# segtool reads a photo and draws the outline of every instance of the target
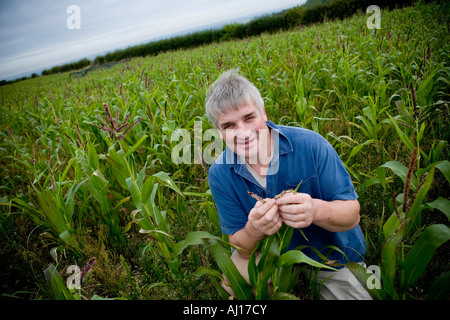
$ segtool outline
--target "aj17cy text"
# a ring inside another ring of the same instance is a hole
[[[201,307],[195,306],[191,304],[188,308],[188,306],[184,307],[183,314],[186,315],[208,315],[214,317],[218,313],[225,313],[228,315],[238,316],[239,315],[250,315],[248,314],[256,315],[260,315],[258,314],[264,315],[267,305],[253,305],[249,304],[241,305],[235,304],[237,305],[230,305],[227,309],[223,308],[219,309],[218,307]]]

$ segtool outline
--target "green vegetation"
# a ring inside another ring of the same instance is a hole
[[[204,100],[209,86],[224,70],[237,67],[261,90],[269,119],[277,123],[304,127],[320,133],[334,146],[349,171],[361,199],[361,226],[368,244],[367,265],[379,265],[381,272],[381,289],[372,292],[377,299],[435,299],[448,296],[448,238],[450,165],[448,161],[449,121],[449,3],[417,3],[411,7],[381,12],[381,30],[369,30],[366,25],[367,16],[363,10],[352,17],[238,40],[218,42],[186,50],[171,51],[94,71],[81,78],[71,79],[68,73],[39,77],[1,87],[0,150],[1,171],[0,196],[1,281],[3,298],[50,299],[227,299],[226,293],[220,288],[221,274],[225,272],[239,298],[255,297],[233,268],[228,257],[230,247],[225,236],[221,235],[214,202],[209,191],[206,169],[202,164],[175,164],[171,158],[171,151],[178,141],[172,138],[177,129],[187,129],[194,137],[194,122],[201,121],[203,133],[211,127],[204,113]],[[296,267],[302,261],[311,264],[298,249],[288,256],[279,254],[288,236],[288,230],[260,243],[264,258],[261,264],[251,263],[251,277],[257,297],[315,299],[318,289]],[[75,264],[82,269],[80,289],[67,287],[68,267]],[[264,285],[269,276],[275,280],[276,292],[270,297]],[[283,280],[287,277],[301,279],[295,287]],[[354,272],[364,281],[368,274],[354,267]],[[193,160],[198,151],[191,148]],[[331,264],[324,255],[322,263]]]

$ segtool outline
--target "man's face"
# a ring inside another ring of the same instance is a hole
[[[268,148],[270,149],[270,133],[266,124],[267,118],[265,112],[260,113],[253,101],[251,99],[237,110],[231,110],[224,115],[220,115],[217,122],[220,136],[225,142],[228,147],[237,154],[246,159],[249,164],[253,164],[260,163],[263,156],[267,156]]]

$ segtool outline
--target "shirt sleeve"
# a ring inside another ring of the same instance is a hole
[[[328,201],[339,200],[354,200],[358,198],[358,196],[355,190],[349,174],[336,151],[326,139],[320,136],[320,141],[316,145],[318,148],[316,153],[316,161],[318,178],[324,199]]]
[[[226,177],[221,176],[221,170],[218,170],[216,166],[222,166],[217,164],[210,167],[209,174],[209,184],[217,209],[222,233],[231,235],[244,228],[248,220],[248,214],[242,205],[239,200],[239,196],[237,193],[235,188],[226,181]]]

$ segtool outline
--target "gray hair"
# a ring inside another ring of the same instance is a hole
[[[259,91],[251,82],[239,74],[239,69],[231,69],[221,74],[217,80],[213,84],[210,88],[206,100],[206,113],[209,119],[216,129],[218,127],[217,120],[219,115],[223,115],[230,110],[237,110],[252,99],[261,114],[263,112],[264,104],[263,100]]]

